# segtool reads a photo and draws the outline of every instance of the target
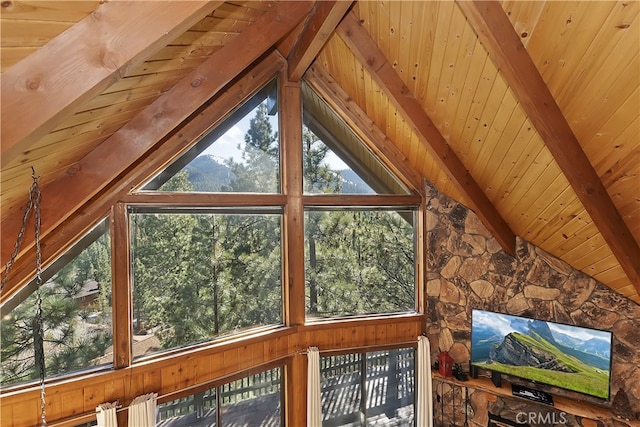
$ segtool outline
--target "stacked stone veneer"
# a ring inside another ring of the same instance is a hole
[[[555,419],[569,426],[615,426],[640,425],[635,419],[640,412],[640,306],[606,287],[583,273],[525,241],[518,238],[515,257],[506,254],[472,211],[440,193],[428,183],[426,187],[427,197],[427,300],[428,320],[427,329],[434,361],[440,351],[446,351],[466,369],[470,356],[470,334],[471,312],[475,308],[612,331],[614,335],[611,395],[628,398],[631,410],[626,417],[614,417],[594,423],[577,417],[556,415]],[[527,408],[528,403],[509,398],[496,398],[482,392],[469,389],[468,405],[464,405],[466,391],[434,382],[434,396],[436,403],[436,425],[450,425],[455,415],[455,425],[463,425],[466,416],[469,426],[486,426],[488,412],[511,419],[519,411],[540,410],[540,404]],[[588,397],[548,387],[550,392],[579,400],[590,401]]]

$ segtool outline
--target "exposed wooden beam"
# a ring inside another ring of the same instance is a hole
[[[420,173],[414,168],[406,157],[387,137],[346,92],[339,84],[332,79],[327,71],[319,63],[314,63],[305,74],[305,80],[313,89],[349,126],[358,136],[404,184],[416,193],[423,194],[423,179]]]
[[[339,0],[332,1],[318,1],[314,10],[305,28],[288,57],[289,81],[299,81],[304,73],[315,58],[335,29],[338,24],[352,5],[353,1]]]
[[[280,86],[279,101],[281,105],[280,124],[282,161],[284,165],[282,181],[283,188],[288,200],[283,219],[283,244],[289,256],[285,258],[285,275],[287,286],[284,292],[286,311],[285,324],[289,326],[304,325],[305,321],[305,278],[304,274],[305,262],[304,209],[302,198],[303,188],[302,170],[297,166],[303,163],[302,140],[302,105],[301,82],[288,82],[284,73],[281,77],[282,82]]]
[[[466,199],[470,201],[471,207],[506,252],[514,256],[516,242],[515,235],[508,225],[456,155],[417,100],[402,81],[392,66],[360,23],[354,13],[350,12],[342,21],[336,30],[358,60],[362,64],[393,103],[403,114],[404,119],[411,124],[422,142]]]
[[[634,286],[640,293],[640,247],[617,209],[600,178],[590,162],[547,86],[499,2],[495,1],[458,1],[457,3],[516,96],[524,110],[540,135],[581,202]]]
[[[313,2],[279,2],[265,14],[170,89],[99,146],[71,167],[64,176],[42,188],[43,198],[41,205],[42,218],[41,233],[43,237],[141,157],[151,149],[196,110],[267,51],[304,18],[311,8]],[[20,226],[20,218],[10,217],[2,220],[2,261],[3,266],[13,248],[13,236],[17,236]],[[23,253],[29,242],[25,239]]]
[[[55,228],[42,239],[42,258],[45,264],[56,259],[95,225],[96,221],[106,217],[117,202],[137,203],[154,197],[139,194],[128,196],[130,190],[150,180],[175,159],[190,149],[193,142],[198,141],[212,129],[223,121],[238,105],[243,103],[286,67],[286,60],[274,51],[246,71],[237,79],[235,84],[225,89],[188,121],[179,127],[179,131],[164,139],[135,162],[127,171],[111,182],[99,193]],[[0,304],[6,305],[8,299],[19,297],[25,284],[33,277],[35,268],[35,251],[31,250],[21,255],[13,266],[9,280],[0,294]],[[237,198],[230,194],[217,201],[223,205],[227,203],[237,205]],[[114,283],[123,277],[114,275]],[[6,231],[2,227],[3,237]],[[205,198],[209,196],[200,195]]]
[[[222,1],[185,1],[175,2],[109,1],[102,4],[91,14],[52,40],[46,45],[6,71],[1,77],[2,102],[1,107],[2,122],[1,163],[3,167],[29,148],[33,143],[53,129],[60,121],[73,113],[75,108],[99,93],[126,74],[127,70],[141,63],[223,3]]]

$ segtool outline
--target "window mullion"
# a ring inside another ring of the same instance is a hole
[[[290,325],[299,325],[304,324],[305,318],[304,246],[304,218],[302,194],[302,111],[301,87],[299,82],[288,82],[283,76],[280,97],[280,134],[282,150],[282,177],[283,191],[287,199],[284,215],[284,233],[283,240],[284,244],[285,286],[285,324]]]
[[[132,358],[132,343],[133,317],[131,313],[132,309],[132,281],[130,271],[130,248],[127,206],[123,203],[117,203],[112,207],[111,218],[111,224],[112,242],[111,246],[112,266],[112,302],[113,324],[113,346],[114,356],[113,363],[115,369],[131,366]]]

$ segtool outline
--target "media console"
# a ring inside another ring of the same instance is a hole
[[[501,387],[496,387],[492,382],[491,378],[480,376],[473,378],[473,376],[466,381],[459,381],[452,377],[442,377],[438,372],[432,372],[432,377],[434,381],[447,383],[454,386],[461,387],[482,391],[490,394],[496,396],[525,400],[535,405],[549,405],[542,402],[538,402],[514,395],[512,392],[512,384],[505,380],[501,380]],[[572,415],[596,421],[598,420],[606,422],[615,417],[609,408],[586,402],[580,401],[557,395],[552,396],[554,408]]]

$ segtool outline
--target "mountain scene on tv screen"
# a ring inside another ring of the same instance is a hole
[[[575,391],[603,398],[609,398],[610,362],[610,353],[611,345],[606,332],[574,327],[547,322],[491,313],[478,312],[474,313],[472,341],[472,362],[476,366]]]

